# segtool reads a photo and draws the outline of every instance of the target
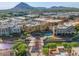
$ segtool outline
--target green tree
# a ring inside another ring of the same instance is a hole
[[[65,49],[67,50],[71,50],[72,49],[72,45],[69,43],[62,43]]]
[[[73,15],[69,16],[69,19],[74,20],[75,16],[76,15]]]
[[[46,47],[51,48],[56,48],[57,47],[56,43],[48,43],[46,46]]]
[[[75,27],[76,32],[78,35],[79,29],[79,25],[78,23]]]
[[[43,48],[43,54],[45,54],[47,56],[49,52],[49,49],[47,48]]]
[[[65,49],[65,52],[66,50],[69,54],[70,56],[71,54],[72,47],[71,43],[63,43],[63,45]]]
[[[13,46],[13,50],[16,56],[25,56],[27,51],[27,47],[26,43],[21,40],[17,40]]]
[[[74,35],[75,36],[71,38],[73,39],[71,40],[76,41],[79,39],[79,35]]]
[[[23,32],[23,35],[25,36],[29,36],[31,35],[27,32]]]
[[[72,47],[78,47],[79,45],[79,43],[77,42],[73,42],[71,43]]]

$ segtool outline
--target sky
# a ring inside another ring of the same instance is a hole
[[[60,6],[71,7],[75,7],[79,8],[79,2],[24,2],[34,7],[47,7],[48,8],[54,6]],[[0,2],[0,10],[4,9],[8,9],[12,8],[21,2]]]

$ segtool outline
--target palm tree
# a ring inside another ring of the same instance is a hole
[[[13,50],[16,56],[25,56],[27,51],[27,47],[26,43],[21,40],[17,40],[13,46]]]

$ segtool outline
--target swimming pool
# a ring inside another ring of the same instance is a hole
[[[41,32],[32,32],[31,35],[34,36],[51,36],[52,35],[52,31],[43,31]]]
[[[58,54],[54,56],[67,56],[65,52],[61,52]]]
[[[61,56],[65,56],[67,55],[63,52],[61,52],[60,54]]]
[[[60,52],[59,55],[62,56],[67,56],[67,53],[63,52]]]

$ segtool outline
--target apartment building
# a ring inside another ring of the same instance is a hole
[[[32,20],[28,20],[27,22],[26,20],[26,23],[24,27],[24,30],[28,32],[39,31],[45,30],[47,28],[46,24],[47,25],[45,22],[41,22]]]
[[[4,20],[0,20],[0,36],[5,35],[5,36],[9,36],[10,34],[17,33],[21,33],[22,27],[22,20],[21,20],[18,18],[9,18],[11,19]]]
[[[48,29],[52,30],[53,29],[49,29],[54,26],[54,23],[58,23],[58,24],[62,22],[62,20],[55,20],[48,18],[37,18],[30,20],[26,21],[26,23],[24,27],[24,30],[28,32],[39,31],[45,30]]]
[[[59,25],[56,30],[56,33],[60,34],[64,33],[71,34],[75,32],[76,31],[73,25],[73,22],[69,21],[71,22],[64,23],[63,25]]]

